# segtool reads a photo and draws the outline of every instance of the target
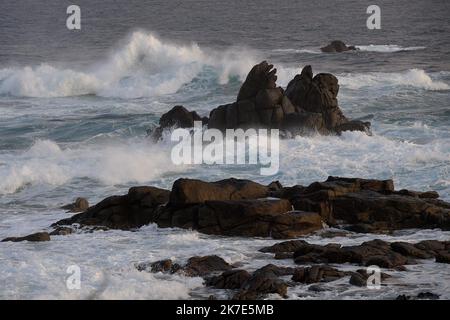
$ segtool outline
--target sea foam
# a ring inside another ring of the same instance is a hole
[[[7,95],[30,97],[61,97],[85,95],[96,95],[104,97],[132,98],[147,97],[175,93],[184,85],[192,81],[203,69],[208,67],[214,69],[217,83],[224,84],[233,76],[243,79],[248,71],[257,61],[249,51],[236,48],[221,52],[200,48],[197,43],[183,44],[177,44],[162,40],[153,34],[142,31],[136,31],[130,35],[125,44],[111,53],[105,62],[95,64],[87,70],[77,70],[58,68],[46,63],[34,67],[8,68],[0,70],[0,94]]]

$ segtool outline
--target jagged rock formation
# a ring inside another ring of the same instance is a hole
[[[281,129],[285,136],[300,135],[313,133],[328,134],[339,134],[344,131],[362,131],[370,133],[370,122],[350,121],[345,117],[338,105],[337,97],[339,90],[338,79],[331,74],[321,73],[313,77],[312,66],[307,66],[290,82],[285,91],[275,83],[277,79],[276,71],[271,64],[263,61],[252,68],[240,89],[235,102],[217,107],[210,112],[209,118],[202,118],[194,112],[190,112],[181,106],[177,106],[162,116],[159,127],[152,133],[153,137],[158,139],[165,128],[179,127],[184,128],[193,127],[193,121],[201,121],[210,128],[223,130],[227,129],[272,128]]]
[[[341,52],[359,50],[354,46],[347,46],[344,42],[337,40],[335,40],[326,46],[321,48],[321,51],[326,53],[330,53]]]

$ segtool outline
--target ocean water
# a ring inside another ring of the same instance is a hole
[[[0,6],[0,238],[44,230],[55,221],[69,215],[58,208],[81,195],[94,203],[111,194],[123,194],[132,185],[152,185],[168,188],[180,176],[212,181],[232,176],[267,183],[277,179],[285,185],[306,184],[334,175],[394,179],[397,188],[438,191],[444,200],[450,201],[450,27],[448,21],[450,2],[443,0],[377,1],[382,11],[382,30],[367,30],[366,23],[368,1],[339,1],[332,5],[327,1],[181,1],[77,1],[82,13],[82,30],[70,31],[65,28],[67,1],[2,0]],[[201,279],[137,272],[134,263],[169,258],[182,262],[194,255],[218,254],[229,261],[253,270],[268,263],[288,264],[292,261],[273,261],[270,255],[258,253],[259,248],[272,244],[275,240],[213,237],[187,230],[159,229],[152,224],[135,232],[111,231],[55,236],[47,243],[0,243],[0,298],[132,299],[203,298],[213,293],[224,298],[226,293],[203,288]],[[155,127],[161,115],[178,103],[207,116],[212,108],[234,100],[242,82],[251,67],[262,60],[268,60],[278,68],[278,85],[284,86],[306,65],[312,65],[314,73],[331,72],[339,78],[339,103],[345,114],[352,118],[372,121],[374,135],[346,133],[339,137],[312,136],[280,141],[280,171],[274,176],[260,176],[258,168],[243,166],[176,166],[171,164],[169,141],[153,144],[145,130]],[[425,261],[403,272],[386,271],[395,275],[395,280],[376,291],[349,286],[348,278],[327,284],[328,291],[316,293],[301,285],[288,289],[290,299],[316,298],[337,299],[366,298],[394,298],[399,294],[416,294],[421,291],[431,291],[450,299],[450,268],[446,265]],[[315,243],[355,244],[375,238],[411,241],[430,239],[450,240],[450,233],[439,230],[406,230],[390,236],[357,235],[327,239],[315,235],[304,238]],[[335,38],[358,47],[360,51],[325,55],[318,49]],[[77,264],[82,270],[82,290],[67,290],[65,283],[67,266]],[[340,265],[344,269],[356,269],[350,265]]]

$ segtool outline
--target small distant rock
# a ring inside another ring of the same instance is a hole
[[[343,52],[348,51],[356,50],[358,49],[354,46],[347,46],[344,42],[337,40],[335,40],[326,46],[321,48],[321,51],[327,53]]]
[[[422,292],[418,294],[417,298],[420,299],[437,300],[440,298],[440,295],[432,293],[433,292]]]
[[[82,212],[86,211],[89,207],[89,203],[87,199],[81,197],[77,197],[79,198],[76,198],[75,202],[67,205],[62,206],[61,209],[64,209],[69,211],[70,212]]]
[[[50,241],[50,235],[46,232],[40,232],[22,237],[9,237],[2,240],[2,242],[9,242],[7,241],[15,242],[28,241],[35,242],[46,241]]]

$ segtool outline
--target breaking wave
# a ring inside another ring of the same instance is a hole
[[[132,33],[125,45],[113,52],[106,61],[85,71],[68,69],[61,69],[45,63],[35,67],[13,68],[0,69],[0,94],[24,97],[61,97],[87,95],[96,95],[104,97],[133,98],[154,96],[175,93],[184,85],[190,82],[206,68],[213,70],[214,80],[221,84],[227,83],[231,77],[244,77],[248,71],[257,61],[248,50],[236,48],[225,52],[217,52],[200,48],[196,43],[181,45],[161,40],[153,34],[140,31]]]

